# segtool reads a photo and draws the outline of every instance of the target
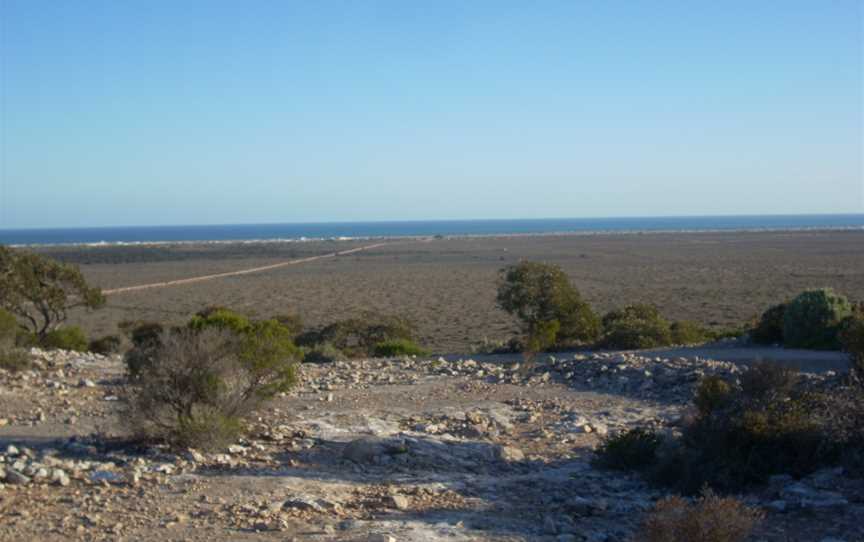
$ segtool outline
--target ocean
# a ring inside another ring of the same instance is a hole
[[[127,244],[194,242],[290,241],[317,239],[406,237],[415,236],[470,236],[520,234],[657,232],[790,230],[823,229],[864,229],[864,214],[837,214],[829,215],[714,216],[692,217],[588,218],[463,220],[257,224],[162,226],[138,226],[79,228],[0,229],[0,245]]]

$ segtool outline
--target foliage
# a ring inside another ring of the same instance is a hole
[[[688,321],[676,321],[671,324],[670,329],[670,338],[672,344],[681,345],[687,345],[703,343],[707,341],[711,338],[712,334],[700,325],[696,323]]]
[[[300,353],[290,340],[290,333],[275,321],[253,322],[242,334],[227,326],[206,325],[199,329],[189,328],[164,332],[159,341],[146,343],[145,363],[138,363],[135,377],[129,380],[125,401],[128,416],[138,434],[144,438],[164,441],[177,446],[216,448],[233,440],[241,432],[243,419],[277,393],[287,391],[296,381],[296,364]]]
[[[377,344],[374,349],[374,355],[378,357],[413,356],[423,356],[428,355],[428,351],[422,348],[412,341],[404,339],[393,339],[391,340],[383,341]]]
[[[91,352],[104,355],[114,354],[120,352],[123,342],[120,336],[114,335],[108,335],[95,339],[91,340],[88,346],[88,350]]]
[[[672,344],[672,335],[669,323],[661,316],[656,306],[647,304],[638,304],[628,306],[608,313],[603,317],[602,322],[604,333],[603,343],[605,347],[619,349],[637,349],[652,348]]]
[[[29,369],[33,366],[33,362],[29,353],[22,349],[7,347],[2,347],[0,350],[0,369],[4,369],[11,372],[16,372]]]
[[[197,330],[213,327],[230,329],[238,333],[243,333],[247,331],[251,324],[248,318],[229,309],[220,307],[211,307],[199,312],[189,321],[188,326],[190,329]]]
[[[553,346],[560,347],[591,342],[598,337],[600,329],[599,320],[589,305],[582,299],[580,294],[560,267],[550,264],[524,261],[500,269],[497,296],[497,302],[499,307],[518,318],[522,323],[528,348],[537,351]]]
[[[0,348],[8,348],[14,345],[15,343],[21,328],[16,319],[13,315],[0,307]]]
[[[841,324],[844,319],[852,314],[852,306],[846,298],[835,293],[830,289],[806,290],[788,304],[784,314],[783,325],[783,334],[784,346],[794,348],[823,349],[839,349],[839,344],[837,336]]]
[[[864,384],[864,316],[856,313],[845,320],[840,331],[839,338],[844,351],[849,352],[853,375],[860,383]]]
[[[700,415],[710,417],[711,413],[727,405],[732,395],[732,387],[729,382],[722,378],[717,376],[709,376],[702,379],[697,389],[694,399],[694,403]]]
[[[656,452],[662,442],[662,438],[653,431],[640,428],[636,428],[611,437],[606,438],[595,451],[595,464],[605,468],[624,470],[644,468],[654,463]]]
[[[81,352],[87,351],[88,345],[88,340],[86,335],[80,327],[74,326],[69,326],[51,330],[40,340],[40,346],[51,349],[57,349]]]
[[[701,382],[695,400],[699,414],[684,429],[680,442],[661,451],[651,473],[655,481],[687,493],[696,492],[705,485],[725,491],[734,491],[763,482],[773,474],[805,475],[821,466],[836,461],[838,452],[846,442],[826,426],[823,417],[817,414],[813,405],[821,396],[802,387],[797,372],[774,364],[762,363],[753,366],[741,376],[741,383],[710,376]]]
[[[763,514],[756,509],[747,506],[733,498],[721,498],[707,489],[694,504],[676,495],[658,501],[643,523],[636,538],[637,542],[742,542],[746,540],[755,527],[763,519]]]
[[[73,265],[61,263],[31,252],[13,250],[0,245],[0,307],[18,317],[30,331],[42,339],[66,320],[68,311],[76,307],[94,309],[104,305],[105,299],[100,290],[89,286],[78,268]]]
[[[415,333],[414,325],[402,318],[370,312],[366,312],[359,317],[338,321],[317,329],[306,331],[295,338],[298,345],[311,348],[327,343],[351,357],[369,355],[374,355],[376,345],[385,341],[398,340],[413,340]]]
[[[784,317],[787,305],[785,302],[771,307],[764,312],[755,324],[750,334],[751,341],[758,344],[770,345],[783,343],[783,337]]]
[[[303,361],[307,363],[330,363],[347,359],[344,353],[335,347],[330,343],[323,343],[304,350]]]

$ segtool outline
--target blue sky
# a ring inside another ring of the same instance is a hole
[[[96,1],[2,0],[2,178],[0,182],[0,228],[75,226],[476,218],[507,218],[864,212],[862,49],[862,3],[858,1],[537,1],[336,2],[332,1]]]

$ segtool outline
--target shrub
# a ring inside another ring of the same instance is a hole
[[[783,325],[783,339],[785,347],[816,349],[839,349],[839,344],[837,336],[841,324],[844,319],[852,314],[852,306],[846,298],[836,294],[830,289],[815,290],[805,291],[788,304],[784,314]]]
[[[108,335],[97,339],[91,340],[88,346],[88,351],[104,355],[108,355],[118,353],[121,349],[123,340],[118,335]]]
[[[703,327],[696,323],[688,321],[676,321],[670,325],[671,344],[686,345],[702,343],[706,342],[711,338],[711,334]]]
[[[671,344],[672,336],[669,323],[660,315],[658,310],[654,305],[631,305],[622,309],[611,311],[604,316],[602,321],[604,332],[603,344],[608,348],[625,349],[635,349],[652,348]]]
[[[55,329],[67,319],[68,310],[77,307],[95,309],[104,305],[105,299],[100,290],[89,286],[78,268],[73,265],[61,263],[49,258],[27,251],[12,250],[0,244],[0,307],[21,318],[22,322],[42,341],[50,331]]]
[[[741,392],[744,398],[755,401],[769,402],[776,399],[785,400],[791,395],[800,378],[800,373],[796,370],[773,362],[757,361],[741,374],[740,381]]]
[[[14,316],[4,309],[0,308],[0,348],[10,348],[16,343],[16,339],[21,329],[21,327]]]
[[[307,363],[330,363],[347,359],[344,353],[329,343],[322,343],[304,351],[303,361]]]
[[[68,326],[50,331],[44,336],[40,342],[40,346],[51,349],[58,349],[82,352],[87,351],[88,343],[87,337],[81,328],[76,326]]]
[[[600,329],[599,320],[589,305],[583,301],[580,294],[560,267],[550,264],[523,261],[500,270],[497,294],[497,306],[521,320],[528,343],[533,342],[535,346],[553,344],[557,347],[561,347],[594,341],[598,337]],[[549,335],[554,326],[553,322],[558,322],[558,327],[553,336]]]
[[[750,337],[753,343],[767,345],[783,343],[783,337],[784,317],[787,305],[783,303],[771,307],[764,312],[755,324],[750,334]]]
[[[716,376],[708,376],[701,380],[694,399],[694,403],[700,415],[704,416],[708,416],[715,411],[726,406],[729,402],[732,395],[732,387],[727,381],[720,377]]]
[[[0,369],[4,369],[11,372],[16,372],[29,369],[33,367],[32,359],[27,351],[20,349],[8,347],[10,348],[0,348]]]
[[[164,441],[175,446],[213,449],[232,441],[241,432],[243,419],[277,393],[288,390],[296,381],[296,364],[299,354],[286,329],[274,321],[252,323],[242,335],[228,327],[206,326],[199,330],[190,328],[165,332],[157,343],[147,346],[147,362],[138,365],[136,378],[130,379],[125,395],[126,413],[135,431],[143,438]]]
[[[662,442],[662,438],[653,431],[640,428],[636,428],[605,439],[595,452],[595,464],[605,468],[624,470],[644,468],[654,463],[657,450]]]
[[[166,328],[161,323],[155,322],[134,322],[122,328],[127,335],[135,347],[140,347],[157,344]]]
[[[229,309],[220,307],[210,307],[199,312],[189,321],[188,326],[190,329],[197,330],[213,327],[230,329],[238,333],[243,333],[249,328],[251,324],[248,318]]]
[[[422,356],[429,355],[427,351],[416,344],[412,341],[404,339],[395,339],[393,340],[383,341],[377,344],[374,349],[374,355],[378,357],[413,356]]]
[[[706,490],[696,502],[692,504],[683,498],[675,496],[665,498],[657,502],[653,510],[649,513],[636,537],[638,542],[744,542],[763,517],[762,513],[732,498],[722,498]]]
[[[857,314],[846,319],[843,324],[839,337],[843,350],[849,353],[850,357],[852,373],[861,383],[864,383],[864,317]]]
[[[354,318],[338,321],[317,329],[306,331],[295,338],[298,345],[313,348],[319,345],[329,343],[339,350],[350,356],[374,355],[376,345],[385,341],[398,340],[414,340],[415,328],[408,320],[395,316],[383,315],[371,312],[366,312],[358,318]]]

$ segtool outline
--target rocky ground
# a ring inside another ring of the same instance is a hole
[[[592,468],[592,450],[604,435],[632,427],[649,425],[674,432],[702,374],[734,374],[744,369],[739,348],[727,348],[736,363],[703,359],[697,351],[682,351],[679,358],[648,353],[565,354],[527,364],[513,358],[364,360],[303,367],[303,386],[272,403],[251,425],[248,437],[218,454],[135,447],[123,439],[123,419],[117,414],[123,375],[121,359],[59,352],[34,352],[41,368],[16,374],[0,373],[0,540],[288,540],[485,541],[489,540],[626,541],[661,493],[634,476]],[[802,480],[776,476],[766,489],[741,497],[768,514],[754,540],[864,541],[864,483],[846,478],[841,470],[824,470]],[[809,378],[834,378],[830,370]]]

